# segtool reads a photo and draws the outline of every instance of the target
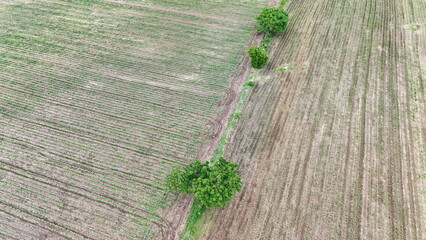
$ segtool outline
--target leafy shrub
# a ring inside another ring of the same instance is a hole
[[[269,33],[266,33],[260,43],[260,47],[264,48],[266,51],[267,47],[267,46],[271,40],[271,39],[273,35],[274,34],[267,32]]]
[[[166,186],[169,190],[176,191],[187,194],[194,194],[197,201],[201,203],[203,207],[207,209],[213,206],[222,207],[231,200],[234,194],[241,189],[242,183],[237,170],[236,171],[237,164],[228,161],[221,157],[216,162],[212,163],[208,161],[203,163],[197,160],[183,168],[175,168],[166,177]]]
[[[174,191],[178,191],[185,194],[189,194],[193,193],[194,189],[194,181],[200,177],[204,169],[208,166],[208,162],[202,163],[198,160],[193,162],[187,166],[183,169],[179,168],[174,168],[166,177],[166,186],[169,190]]]
[[[253,68],[260,69],[265,65],[268,59],[267,53],[266,52],[264,48],[255,46],[251,46],[247,52],[251,59],[251,65]]]
[[[245,81],[244,86],[249,86],[250,87],[255,85],[256,84],[252,81],[250,80],[246,82]]]
[[[281,8],[264,8],[260,14],[256,17],[257,23],[257,29],[259,32],[270,33],[282,33],[285,29],[287,27],[288,21],[288,13],[284,10]]]

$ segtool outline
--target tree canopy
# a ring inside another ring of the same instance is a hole
[[[197,160],[191,163],[187,167],[173,169],[166,177],[166,186],[169,190],[187,194],[194,194],[195,198],[206,208],[214,207],[223,207],[230,201],[235,193],[241,189],[242,183],[240,178],[238,175],[239,171],[236,170],[237,164],[228,161],[221,157],[217,161],[213,162],[206,161],[204,164]]]
[[[268,56],[264,48],[263,47],[251,46],[247,52],[251,59],[251,66],[254,68],[261,69],[266,63],[268,59]]]
[[[260,14],[256,17],[257,23],[257,29],[259,32],[270,33],[282,33],[285,29],[287,27],[288,21],[288,13],[284,10],[281,8],[273,7],[275,8],[264,8]]]

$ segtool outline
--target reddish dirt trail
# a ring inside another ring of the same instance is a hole
[[[203,220],[201,239],[423,239],[425,235],[425,125],[426,119],[424,101],[426,22],[425,14],[419,1],[347,1],[327,0],[317,1],[290,1],[289,8],[291,22],[284,35],[278,37],[271,46],[270,61],[265,69],[254,75],[258,79],[270,79],[258,82],[246,101],[240,121],[230,139],[226,152],[226,157],[239,164],[244,184],[243,189],[227,207],[208,213]],[[285,64],[293,64],[296,68],[283,73],[274,70]]]

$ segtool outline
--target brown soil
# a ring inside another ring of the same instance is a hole
[[[291,1],[288,8],[290,15],[290,27],[271,45],[270,60],[266,69],[253,75],[258,79],[271,79],[265,82],[259,80],[247,100],[239,123],[229,140],[225,157],[239,164],[244,188],[226,208],[208,212],[203,221],[201,239],[425,239],[425,124],[424,95],[426,26],[409,30],[403,26],[415,23],[421,26],[426,24],[425,11],[416,10],[424,8],[418,1],[389,1],[385,2],[365,0],[356,2],[331,0],[317,1]],[[292,64],[296,67],[286,72],[279,72],[274,69],[285,64]]]

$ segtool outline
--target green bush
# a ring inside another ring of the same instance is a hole
[[[260,43],[260,47],[264,48],[266,50],[268,46],[268,45],[270,42],[273,34],[272,34],[268,32],[269,33],[266,33]]]
[[[282,33],[285,29],[287,27],[288,21],[288,13],[284,10],[282,8],[278,8],[274,7],[276,8],[264,8],[260,14],[256,17],[257,23],[257,29],[259,32],[270,33]]]
[[[264,48],[255,46],[251,46],[247,52],[251,59],[251,65],[253,68],[260,69],[265,65],[268,59],[267,53],[266,52]]]
[[[194,194],[196,201],[200,202],[203,207],[207,209],[213,206],[222,207],[231,200],[234,194],[241,189],[242,183],[237,170],[236,171],[237,164],[228,161],[221,157],[213,163],[209,162],[202,163],[197,160],[183,168],[175,168],[166,177],[166,186],[169,190],[176,191],[187,194]]]
[[[179,168],[174,168],[166,177],[166,187],[171,191],[178,191],[185,194],[189,194],[193,193],[194,189],[194,181],[200,177],[204,169],[208,166],[208,162],[203,163],[197,160],[187,166],[183,169]]]
[[[244,86],[249,86],[250,87],[255,85],[256,84],[252,81],[250,80],[246,82],[245,82]]]

